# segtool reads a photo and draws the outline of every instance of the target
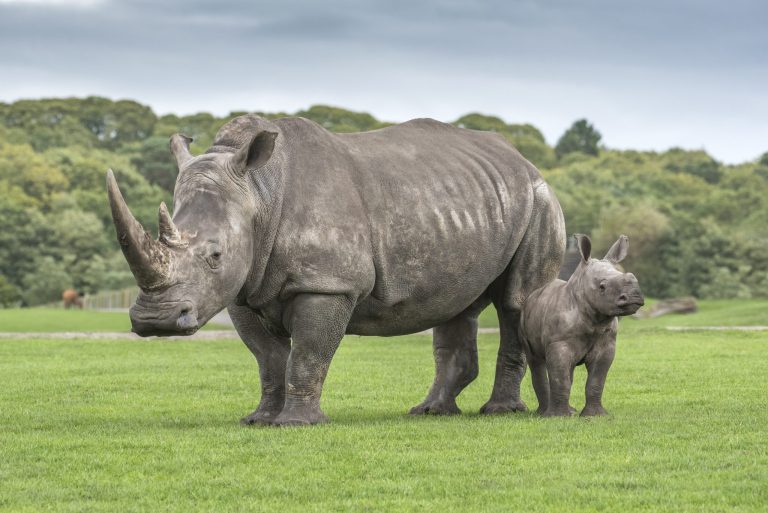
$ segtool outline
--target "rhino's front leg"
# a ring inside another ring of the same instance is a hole
[[[608,415],[602,404],[602,396],[607,375],[614,358],[615,352],[615,341],[593,357],[588,359],[586,363],[588,376],[585,388],[586,400],[586,404],[580,415],[583,416],[595,416]]]
[[[228,311],[235,327],[241,338],[257,360],[258,364],[261,383],[261,398],[258,406],[255,411],[240,420],[244,425],[258,424],[268,424],[274,420],[282,410],[285,402],[285,373],[291,344],[289,338],[272,335],[263,326],[256,312],[247,307],[230,305]]]
[[[519,334],[520,310],[504,310],[500,304],[496,304],[500,328],[500,345],[497,360],[495,379],[492,393],[488,402],[479,411],[484,414],[491,414],[521,411],[526,411],[527,407],[520,397],[520,386],[526,370],[526,359],[523,345]]]
[[[541,359],[534,359],[529,356],[529,364],[531,371],[532,384],[539,404],[538,405],[537,413],[542,414],[548,409],[549,401],[549,382],[546,367],[546,362]]]
[[[549,403],[546,411],[542,412],[544,416],[571,416],[575,411],[569,404],[571,386],[572,386],[574,363],[574,355],[567,343],[552,343],[547,347],[546,356],[546,366],[549,382]]]
[[[323,385],[332,359],[344,334],[354,306],[352,301],[344,295],[302,294],[294,299],[286,312],[287,326],[291,334],[292,345],[287,364],[285,380],[285,404],[283,410],[272,423],[276,425],[304,425],[328,422],[327,418],[320,409],[320,401]]]

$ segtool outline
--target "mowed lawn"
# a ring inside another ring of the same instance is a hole
[[[404,413],[424,397],[433,375],[430,337],[414,336],[387,339],[347,336],[335,358],[326,384],[323,406],[334,422],[309,428],[243,428],[237,421],[258,403],[258,376],[255,362],[240,341],[197,341],[1,340],[0,350],[0,512],[65,511],[217,511],[379,511],[500,512],[649,511],[702,512],[765,511],[768,506],[768,332],[669,332],[650,323],[625,320],[603,402],[612,416],[598,419],[542,419],[530,413],[486,418],[476,413],[491,391],[498,336],[489,333],[480,337],[481,376],[459,397],[465,415],[448,418],[411,418]],[[578,368],[572,404],[582,407],[585,370]],[[527,376],[522,394],[532,409],[537,405]]]

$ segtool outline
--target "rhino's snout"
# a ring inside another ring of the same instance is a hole
[[[638,309],[644,305],[644,297],[634,276],[630,277],[625,284],[616,300],[617,311],[618,315],[630,315],[635,313]]]
[[[630,305],[644,306],[644,298],[642,294],[638,291],[635,293],[629,294],[623,293],[618,297],[617,302],[617,306],[622,307]]]
[[[195,307],[190,301],[180,301],[178,302],[148,303],[138,302],[131,308],[130,315],[132,326],[132,331],[140,336],[192,335],[200,328]]]
[[[644,305],[644,297],[640,289],[639,284],[635,276],[631,272],[624,275],[619,295],[616,299],[616,305],[622,314],[632,314]]]

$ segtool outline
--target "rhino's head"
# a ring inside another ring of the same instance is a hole
[[[135,304],[130,310],[132,330],[142,336],[191,335],[235,298],[245,282],[253,259],[254,232],[253,225],[259,205],[247,182],[247,170],[263,166],[272,155],[276,132],[261,131],[233,151],[213,152],[194,157],[189,150],[191,139],[179,134],[172,136],[170,145],[180,170],[174,193],[174,218],[163,203],[159,210],[159,236],[155,241],[133,216],[125,202],[111,170],[107,173],[107,186],[112,215],[121,248],[141,290]]]
[[[629,245],[629,238],[622,234],[601,260],[590,258],[591,250],[591,242],[588,236],[579,234],[575,236],[582,260],[569,281],[576,289],[577,295],[595,311],[605,316],[622,316],[634,314],[644,303],[644,298],[636,278],[632,273],[625,273],[617,268],[617,264],[626,257]]]

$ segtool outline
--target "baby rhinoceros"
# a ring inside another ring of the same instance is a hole
[[[617,317],[634,314],[645,302],[635,275],[621,271],[615,266],[626,257],[629,244],[628,237],[622,234],[602,260],[590,259],[591,241],[586,235],[575,235],[577,246],[582,258],[577,268],[567,282],[557,279],[529,295],[523,307],[520,329],[532,375],[533,386],[539,403],[538,412],[546,416],[568,416],[577,411],[569,406],[569,399],[575,365],[586,364],[588,375],[586,386],[586,405],[581,412],[582,416],[606,415],[601,400],[607,374],[614,357],[618,323]]]

